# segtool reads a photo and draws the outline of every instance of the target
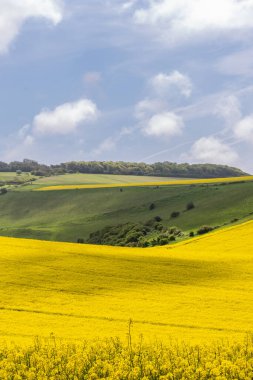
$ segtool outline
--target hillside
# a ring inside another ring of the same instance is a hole
[[[35,335],[48,336],[53,332],[58,338],[77,339],[93,339],[97,336],[101,337],[118,336],[125,340],[129,318],[134,321],[133,334],[136,340],[142,333],[150,342],[157,338],[165,343],[174,338],[181,340],[194,342],[215,340],[222,337],[231,339],[243,337],[247,332],[252,330],[253,308],[252,299],[253,277],[253,243],[250,237],[253,233],[253,221],[227,230],[223,230],[176,246],[149,249],[89,246],[6,238],[0,238],[1,249],[0,256],[1,264],[0,268],[1,284],[0,292],[1,306],[0,328],[2,337],[17,341],[31,340]]]
[[[9,236],[75,242],[80,238],[87,240],[91,233],[102,229],[108,226],[113,226],[130,222],[134,223],[145,222],[157,216],[161,217],[164,225],[169,227],[176,226],[186,233],[197,230],[200,226],[209,225],[214,227],[229,224],[232,220],[239,219],[251,218],[253,210],[253,181],[248,183],[220,184],[204,184],[179,186],[129,187],[123,188],[121,192],[119,188],[106,188],[52,191],[30,191],[25,186],[23,191],[10,191],[4,195],[0,196],[0,234]],[[185,212],[188,202],[193,202],[196,208]],[[179,218],[170,218],[173,211],[180,212]],[[151,203],[156,207],[150,210]]]

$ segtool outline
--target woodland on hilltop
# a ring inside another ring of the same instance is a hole
[[[166,161],[150,164],[144,163],[126,162],[120,161],[116,162],[110,161],[104,161],[78,162],[74,161],[52,165],[41,164],[33,160],[25,159],[21,162],[17,161],[9,162],[11,163],[0,162],[0,172],[15,172],[17,171],[30,172],[34,175],[43,176],[70,173],[110,174],[121,175],[160,176],[161,177],[199,178],[231,177],[247,175],[238,168],[230,167],[225,165],[205,164],[193,164],[183,163],[179,164]]]

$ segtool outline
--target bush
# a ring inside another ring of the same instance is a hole
[[[159,216],[155,216],[154,218],[156,222],[161,222],[162,220],[163,219]]]
[[[188,211],[191,210],[195,208],[195,206],[193,202],[189,202],[186,207],[187,212]]]
[[[1,188],[0,191],[0,195],[3,195],[7,193],[8,192],[6,188]]]
[[[84,239],[82,238],[78,238],[77,241],[77,243],[82,244],[84,244]]]
[[[151,203],[149,207],[149,210],[154,210],[155,208],[155,204],[153,203]]]
[[[171,218],[174,218],[179,217],[180,213],[179,211],[173,211],[171,214]]]
[[[195,235],[193,231],[192,230],[189,234],[189,237],[194,237]]]
[[[200,235],[201,235],[212,231],[214,228],[210,226],[203,226],[196,232]]]
[[[173,235],[169,237],[169,241],[176,241],[175,235],[174,237]]]
[[[168,243],[168,239],[166,238],[160,238],[159,241],[159,245],[167,245]]]

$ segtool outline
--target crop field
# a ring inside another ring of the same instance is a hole
[[[108,379],[121,380],[146,380],[150,379],[173,380],[208,380],[212,379],[219,380],[253,380],[253,344],[252,337],[248,336],[243,340],[235,343],[221,342],[214,344],[196,346],[183,343],[179,344],[171,344],[167,346],[157,343],[148,346],[141,340],[136,344],[131,344],[130,338],[126,344],[117,339],[112,339],[95,343],[73,344],[59,343],[53,336],[45,342],[38,340],[29,347],[0,347],[0,380],[20,379],[37,380],[84,380]]]
[[[42,191],[67,190],[81,189],[94,188],[108,188],[121,187],[156,186],[183,185],[209,184],[223,183],[227,183],[234,182],[232,183],[240,182],[245,181],[243,182],[253,181],[253,176],[236,177],[226,178],[192,179],[177,179],[175,178],[167,180],[161,177],[158,181],[155,176],[152,182],[152,178],[145,177],[147,180],[137,180],[141,177],[135,177],[136,181],[132,180],[131,176],[125,176],[128,180],[124,182],[120,182],[120,177],[117,182],[113,181],[113,182],[100,183],[88,184],[61,184],[39,187],[35,190]]]
[[[206,342],[222,338],[239,339],[252,330],[253,310],[253,241],[251,237],[253,233],[253,221],[231,228],[222,230],[178,245],[143,249],[84,245],[6,238],[0,238],[1,281],[0,296],[0,328],[2,340],[21,342],[29,341],[35,336],[48,337],[52,332],[59,338],[75,341],[86,339],[91,340],[97,337],[103,338],[117,336],[124,340],[128,331],[129,319],[133,320],[132,333],[136,340],[141,333],[149,341],[160,340],[165,343],[175,339],[191,342]]]

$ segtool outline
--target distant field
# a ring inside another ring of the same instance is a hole
[[[173,178],[145,176],[139,176],[119,175],[97,174],[83,174],[68,174],[55,176],[45,177],[37,180],[29,189],[34,188],[46,187],[51,186],[88,185],[94,185],[117,184],[123,184],[155,181],[159,182],[167,180],[177,180],[177,178]]]
[[[105,227],[130,222],[145,222],[158,215],[163,219],[163,224],[169,226],[176,226],[186,231],[195,230],[202,225],[221,226],[225,223],[230,223],[234,218],[246,219],[252,218],[253,208],[253,182],[247,182],[222,185],[207,185],[203,184],[180,186],[140,187],[125,187],[122,192],[117,188],[86,189],[69,191],[9,191],[6,195],[0,196],[0,235],[40,239],[76,242],[78,238],[88,238],[89,234]],[[193,201],[196,207],[189,212],[185,211],[187,203]],[[170,214],[174,211],[180,211],[180,217],[172,219]],[[151,203],[156,204],[153,210],[149,209]]]
[[[0,172],[0,182],[14,182],[21,183],[25,181],[28,181],[35,177],[33,176],[29,173],[22,173],[19,175],[16,174],[16,172]]]
[[[223,183],[228,183],[232,182],[234,183],[243,181],[248,182],[253,181],[253,176],[239,177],[223,178],[201,179],[182,179],[170,178],[172,179],[160,178],[158,181],[155,177],[152,182],[152,179],[148,177],[144,177],[145,179],[141,181],[137,176],[133,180],[131,176],[125,176],[125,182],[121,180],[118,175],[116,183],[112,178],[106,177],[106,183],[99,182],[91,184],[66,184],[66,182],[61,184],[53,185],[41,187],[38,187],[37,190],[45,191],[64,190],[86,189],[89,188],[105,188],[124,187],[147,186],[154,186],[161,185],[159,186],[180,185],[208,184]],[[37,188],[38,183],[39,185],[39,180],[35,184]],[[45,185],[45,183],[42,184]]]
[[[145,249],[91,246],[6,238],[0,238],[1,281],[0,296],[0,328],[2,340],[26,341],[36,335],[48,336],[53,332],[58,338],[75,339],[93,339],[97,336],[101,337],[118,336],[125,340],[130,317],[134,322],[133,333],[134,339],[138,339],[140,333],[150,342],[157,338],[167,343],[172,338],[193,342],[216,340],[220,337],[233,339],[243,337],[248,331],[252,331],[253,309],[253,239],[253,221],[230,229],[220,231],[178,246]]]

